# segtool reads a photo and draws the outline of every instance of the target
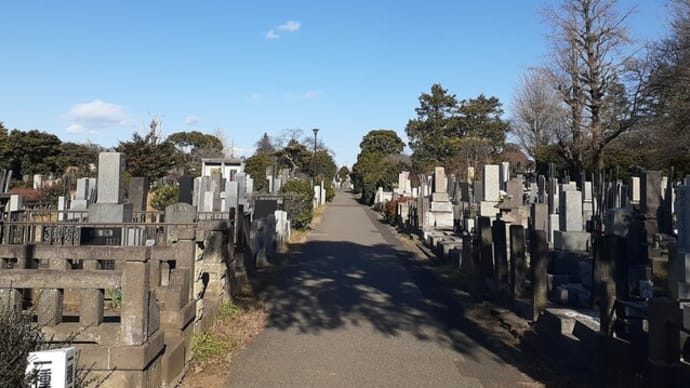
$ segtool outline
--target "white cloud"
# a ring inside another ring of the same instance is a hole
[[[310,91],[306,91],[303,95],[303,98],[308,99],[319,97],[322,93],[321,91],[311,90]]]
[[[194,115],[192,115],[185,117],[184,120],[185,125],[192,126],[198,124],[201,120],[202,119],[198,116]]]
[[[271,29],[265,34],[265,38],[273,40],[274,39],[279,39],[280,35],[276,31],[276,30],[285,32],[290,33],[295,32],[301,29],[301,22],[297,21],[292,21],[292,20],[277,26]]]
[[[301,27],[301,23],[298,21],[289,21],[279,26],[278,25],[277,29],[282,31],[293,32],[298,31]]]
[[[255,93],[251,94],[249,98],[252,100],[258,100],[263,98],[265,94],[258,92]]]
[[[88,103],[74,104],[64,116],[68,120],[76,122],[94,122],[106,124],[115,124],[124,125],[128,122],[129,118],[123,106],[102,101],[103,100],[95,100]]]
[[[64,131],[76,134],[97,133],[97,130],[102,129],[129,125],[131,119],[123,106],[99,100],[95,100],[87,103],[81,103],[73,105],[62,117],[70,123]]]

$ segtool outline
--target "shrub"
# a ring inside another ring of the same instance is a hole
[[[392,223],[396,222],[398,203],[403,202],[407,202],[413,199],[409,197],[399,197],[399,198],[386,202],[384,209],[384,216],[387,222]]]
[[[324,187],[326,191],[326,201],[328,202],[332,202],[335,196],[335,190],[331,181],[327,180],[325,181],[324,182]]]
[[[151,200],[150,202],[152,207],[160,211],[164,210],[168,206],[176,203],[178,199],[179,187],[175,185],[165,185],[157,187],[153,192]]]
[[[27,359],[29,353],[40,349],[45,342],[44,336],[39,327],[33,324],[29,315],[17,311],[7,304],[3,303],[0,306],[0,387],[21,387],[28,386],[28,379],[26,375]]]
[[[311,221],[313,216],[313,200],[314,194],[313,187],[310,182],[304,180],[294,179],[289,179],[281,188],[281,192],[286,195],[284,203],[285,211],[287,211],[292,227],[296,229],[305,229]]]

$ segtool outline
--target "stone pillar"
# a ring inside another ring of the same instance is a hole
[[[54,326],[62,322],[63,314],[63,310],[64,290],[60,289],[42,289],[38,291],[38,305],[36,309],[38,320],[38,326]]]
[[[79,322],[82,327],[97,326],[103,322],[104,310],[104,289],[81,289],[80,310],[80,315]]]
[[[530,278],[532,286],[532,320],[536,321],[545,308],[547,303],[547,294],[548,290],[547,285],[548,248],[546,237],[546,232],[535,230],[530,232]]]
[[[21,313],[22,309],[22,301],[23,297],[20,291],[16,289],[12,289],[0,288],[0,306],[6,306],[12,308],[17,314]]]
[[[120,331],[121,343],[124,345],[143,345],[147,338],[148,309],[149,305],[149,288],[150,266],[148,262],[127,262],[123,264],[122,287],[122,299]]]

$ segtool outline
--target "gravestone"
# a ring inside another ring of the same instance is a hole
[[[503,298],[509,296],[509,273],[507,253],[507,249],[506,223],[500,219],[493,222],[492,229],[492,240],[494,249],[493,253],[494,257],[494,278],[496,289],[496,293],[499,298]]]
[[[433,182],[434,188],[434,192],[441,193],[446,193],[447,187],[447,180],[444,167],[437,166],[434,170],[434,177]]]
[[[133,204],[123,204],[123,181],[125,154],[113,152],[104,152],[99,155],[97,203],[91,205],[88,209],[89,223],[115,223],[132,222]],[[82,240],[80,245],[99,245],[106,244],[113,245],[122,244],[123,227],[97,227],[95,228],[82,228],[81,234]]]
[[[545,198],[546,186],[546,178],[542,175],[538,175],[537,180],[537,201],[540,203],[544,203]]]
[[[472,184],[472,195],[475,203],[479,203],[483,200],[484,196],[484,191],[482,182],[478,181],[474,181]]]
[[[525,252],[525,229],[519,225],[510,225],[509,229],[510,239],[510,280],[512,295],[513,298],[524,298],[526,295],[526,285],[525,283],[528,278],[528,269]]]
[[[522,181],[518,180],[512,179],[506,182],[506,197],[503,202],[503,203],[506,208],[516,208],[523,205],[523,196],[524,190]]]
[[[485,280],[490,279],[493,284],[494,270],[494,266],[492,236],[491,220],[489,217],[481,216],[478,219],[479,238],[480,252],[479,250],[480,258],[480,274],[482,279]]]
[[[559,215],[560,231],[583,231],[582,206],[582,193],[574,190],[565,190],[560,192],[560,197],[559,204],[560,206]]]
[[[506,184],[507,182],[510,178],[510,166],[509,162],[505,161],[503,161],[500,165],[499,179],[500,189],[505,191],[506,189]]]
[[[178,202],[182,203],[186,203],[191,205],[193,203],[194,185],[194,177],[190,176],[181,176],[178,181],[179,183]]]
[[[248,202],[247,199],[247,195],[246,174],[242,172],[235,174],[235,180],[238,184],[238,198],[239,204],[246,206]]]
[[[538,230],[549,231],[549,222],[548,205],[544,203],[536,203],[531,205],[530,210],[530,229],[534,230]]]
[[[632,178],[631,176],[630,188],[631,188],[630,192],[631,196],[630,199],[633,204],[637,204],[640,202],[641,196],[641,182],[640,177],[634,176]]]
[[[645,217],[645,228],[647,232],[647,241],[651,246],[655,236],[658,232],[657,213],[661,203],[662,192],[661,187],[662,176],[660,171],[647,171],[641,175],[641,185],[640,210]]]
[[[146,211],[147,200],[149,183],[148,178],[144,177],[131,177],[130,180],[128,194],[129,203],[133,204],[133,211]]]
[[[496,202],[499,201],[500,193],[500,178],[499,174],[500,165],[484,165],[484,173],[482,177],[483,181],[483,200],[486,201]]]
[[[125,164],[125,155],[118,152],[100,152],[99,157],[97,189],[97,202],[101,204],[122,204],[124,199],[124,189],[123,180]]]
[[[541,231],[535,230],[530,232],[530,280],[532,288],[532,320],[535,322],[546,307],[548,301],[547,297],[548,289],[547,283],[548,249],[545,232]]]
[[[276,210],[278,210],[278,199],[256,199],[254,205],[254,213],[253,215],[254,219],[259,219],[267,217],[270,215],[274,214]]]

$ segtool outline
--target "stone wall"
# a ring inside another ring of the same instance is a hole
[[[149,387],[174,386],[192,357],[191,344],[194,333],[209,328],[220,305],[231,296],[237,286],[234,249],[234,220],[196,222],[196,211],[188,204],[176,204],[166,210],[167,224],[158,224],[166,236],[158,246],[98,246],[50,245],[49,241],[27,244],[0,244],[0,303],[11,303],[17,308],[34,314],[47,335],[57,341],[71,342],[80,349],[80,367],[88,371],[88,378],[104,379],[102,387]],[[65,304],[65,293],[71,294],[72,303]],[[121,300],[118,307],[118,299],[112,290],[120,290]]]

